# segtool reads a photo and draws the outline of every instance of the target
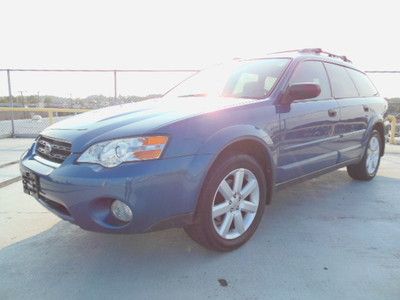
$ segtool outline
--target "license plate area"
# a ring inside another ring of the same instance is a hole
[[[22,176],[23,188],[24,192],[35,197],[37,199],[39,198],[39,194],[40,188],[39,179],[37,175],[31,172],[27,171],[25,171]]]

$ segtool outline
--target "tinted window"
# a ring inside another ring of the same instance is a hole
[[[324,67],[322,63],[317,61],[307,61],[299,64],[296,68],[290,80],[290,84],[300,83],[311,82],[319,84],[321,88],[321,92],[319,96],[312,99],[326,99],[331,98],[331,93],[329,84],[326,72]]]
[[[369,97],[377,95],[377,91],[375,87],[370,80],[364,73],[351,69],[347,69],[361,96],[364,97]]]
[[[338,65],[325,63],[327,70],[331,83],[333,91],[335,98],[341,98],[358,97],[359,95],[357,90],[349,74],[344,67]]]

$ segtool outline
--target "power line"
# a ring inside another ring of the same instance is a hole
[[[141,69],[23,69],[17,68],[19,69],[0,69],[0,71],[24,72],[82,72],[111,72],[109,73],[116,72],[137,72],[139,73],[144,72],[148,72],[153,73],[151,72],[166,73],[182,73],[197,72],[201,70],[197,69]],[[368,70],[364,72],[366,73],[387,74],[400,74],[400,70]]]
[[[366,73],[384,74],[400,74],[400,71],[396,70],[371,70],[369,71],[363,71]]]
[[[169,73],[182,72],[186,73],[191,72],[197,72],[201,70],[195,69],[0,69],[0,71],[25,72],[23,71],[36,72],[148,72]]]

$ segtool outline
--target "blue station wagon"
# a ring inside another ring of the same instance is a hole
[[[183,227],[190,237],[202,245],[218,251],[229,251],[242,245],[253,235],[260,221],[266,204],[270,202],[274,189],[344,167],[353,179],[370,181],[376,175],[384,148],[384,134],[383,117],[388,105],[365,74],[356,68],[346,57],[325,52],[318,48],[281,52],[254,59],[239,59],[198,72],[159,98],[142,102],[114,106],[88,112],[59,122],[45,129],[21,159],[20,166],[25,191],[58,216],[87,230],[112,233],[140,233],[172,227]]]

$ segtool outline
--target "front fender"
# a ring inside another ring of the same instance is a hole
[[[222,152],[225,148],[234,143],[238,141],[249,139],[257,141],[263,144],[271,155],[272,156],[274,150],[275,150],[274,146],[273,141],[269,134],[261,129],[251,125],[244,125],[236,125],[224,128],[218,131],[209,137],[200,148],[198,151],[198,154],[211,154],[215,156]]]
[[[264,146],[265,149],[268,156],[267,158],[271,165],[271,174],[274,179],[274,170],[276,165],[277,157],[276,145],[272,142],[274,141],[268,133],[254,126],[248,125],[236,125],[224,128],[218,131],[208,138],[204,144],[199,148],[198,154],[204,155],[206,154],[211,156],[207,167],[207,171],[209,170],[216,160],[219,154],[231,145],[237,142],[247,140],[255,141]]]
[[[202,177],[201,182],[202,187],[209,171],[217,159],[219,154],[228,147],[236,142],[247,140],[257,141],[259,143],[264,146],[269,160],[271,164],[271,168],[270,172],[271,178],[269,189],[269,194],[268,199],[271,199],[275,178],[274,168],[275,169],[277,155],[275,146],[272,139],[268,133],[254,126],[248,125],[236,125],[224,128],[218,131],[208,138],[198,151],[197,155],[194,157],[207,157],[207,164],[204,166],[205,161],[203,160],[200,162],[195,158],[192,163],[194,167],[200,163],[203,164],[203,173],[198,175]],[[201,189],[199,189],[198,196],[200,196]]]

